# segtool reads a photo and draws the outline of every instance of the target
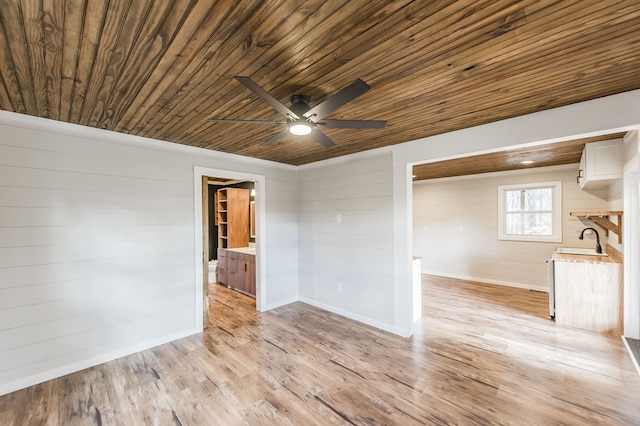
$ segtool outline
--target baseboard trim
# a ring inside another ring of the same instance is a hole
[[[295,297],[290,298],[286,299],[269,304],[260,312],[265,312],[274,309],[291,304],[292,303],[299,301],[299,298]]]
[[[499,285],[501,286],[519,288],[548,293],[548,288],[546,288],[519,283],[510,282],[469,276],[431,271],[424,271],[423,269],[422,274],[430,275],[463,280],[469,281],[473,281],[485,284]]]
[[[388,324],[373,320],[369,318],[355,314],[327,304],[303,297],[301,297],[299,301],[318,308],[341,316],[367,325],[406,338],[411,336],[411,331],[401,329]]]
[[[152,340],[84,359],[30,376],[19,379],[8,383],[0,384],[0,396],[67,375],[117,359],[127,356],[198,333],[197,331],[191,330],[183,332],[176,333]]]
[[[623,342],[635,367],[636,371],[640,377],[640,353],[637,353],[633,351],[626,337],[625,336],[621,336]]]

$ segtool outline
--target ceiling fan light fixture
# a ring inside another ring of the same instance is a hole
[[[305,122],[297,122],[295,123],[294,123],[289,126],[289,130],[292,134],[297,135],[306,135],[310,134],[312,129],[310,125]]]
[[[247,120],[208,118],[209,122],[243,123],[269,125],[287,125],[281,131],[261,144],[267,147],[288,134],[299,135],[308,135],[314,140],[326,148],[335,146],[334,142],[319,129],[377,129],[385,127],[386,121],[378,120],[325,120],[326,117],[345,104],[368,91],[371,87],[362,80],[358,79],[350,85],[339,91],[313,107],[309,105],[310,97],[302,94],[295,94],[290,97],[292,107],[288,108],[247,76],[234,76],[235,79],[272,107],[276,111],[286,117],[286,121]]]

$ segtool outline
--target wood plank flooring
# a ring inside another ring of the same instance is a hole
[[[0,397],[0,425],[289,425],[359,424],[376,425],[585,425],[589,424],[640,425],[640,380],[620,338],[560,326],[547,319],[547,294],[429,276],[423,276],[423,317],[413,338],[404,339],[298,302],[263,314],[256,312],[253,299],[219,286],[211,287],[211,326],[206,332]]]

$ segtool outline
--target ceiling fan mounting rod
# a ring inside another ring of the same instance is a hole
[[[298,118],[302,118],[306,112],[310,110],[310,97],[305,95],[299,94],[293,94],[290,99],[291,105],[290,110],[297,115]]]

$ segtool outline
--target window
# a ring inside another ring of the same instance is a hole
[[[562,205],[561,182],[551,182],[517,185],[506,185],[498,187],[498,240],[557,242],[562,242]]]

